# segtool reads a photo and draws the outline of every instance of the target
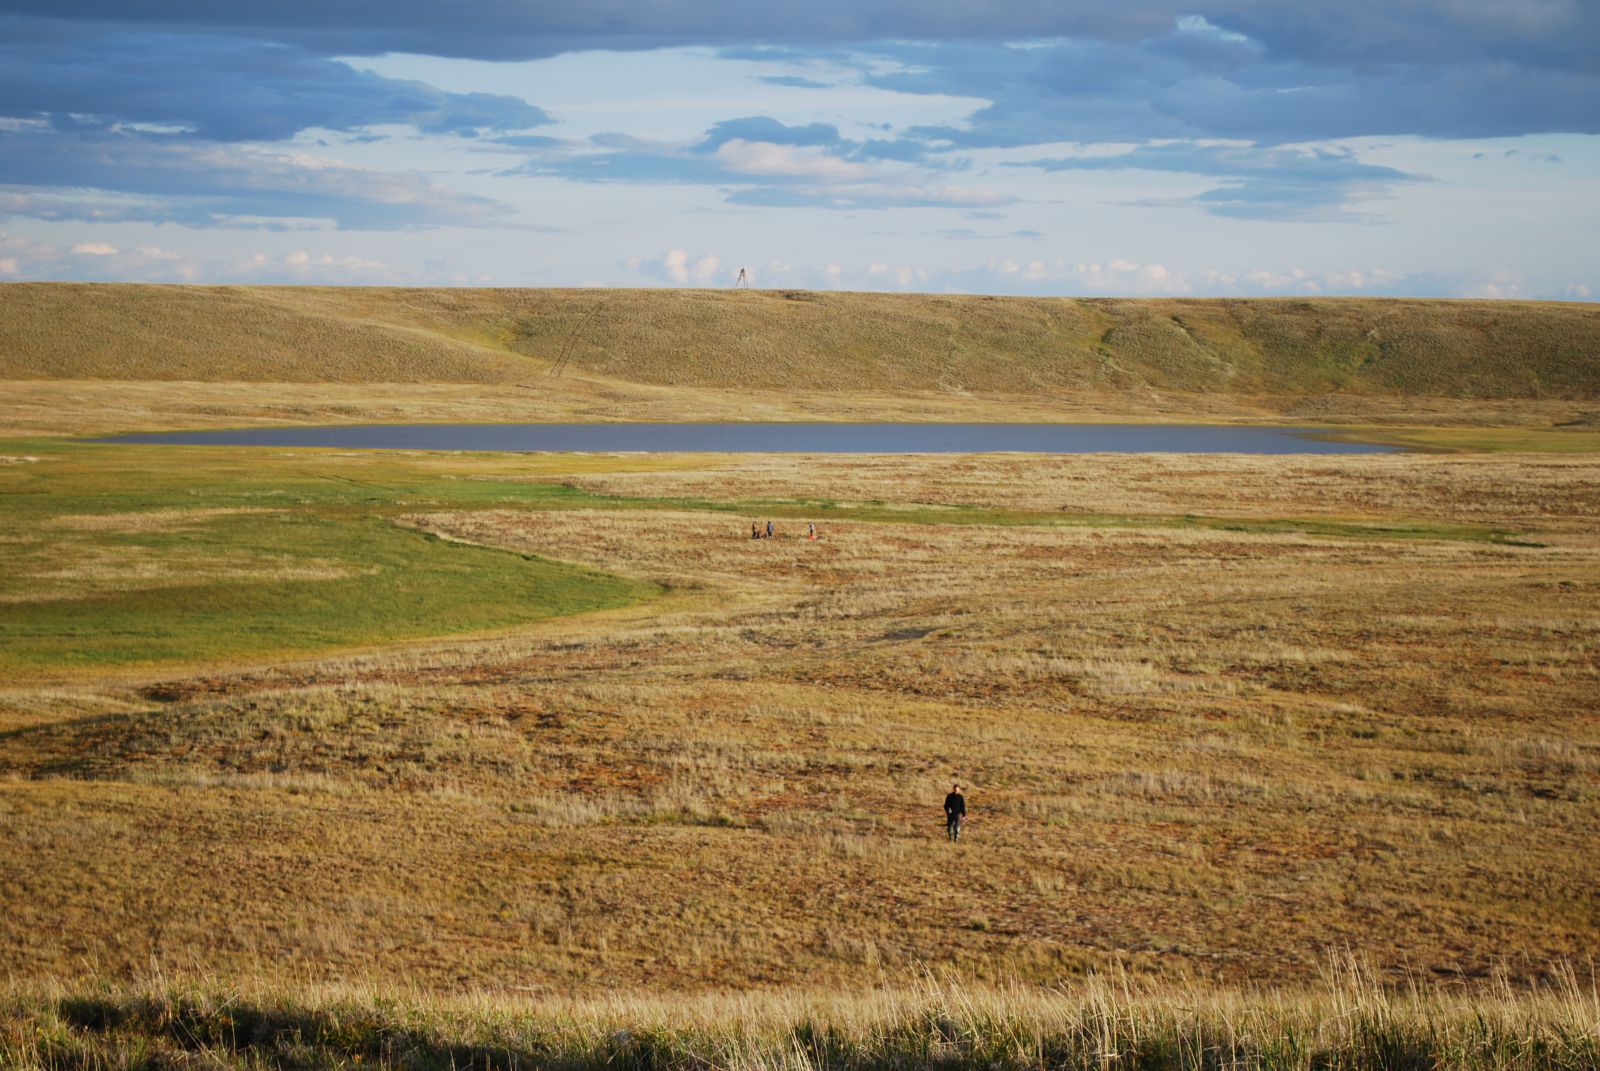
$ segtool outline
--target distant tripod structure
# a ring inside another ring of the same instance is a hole
[[[735,288],[743,287],[748,289],[749,283],[746,267],[741,267],[735,284]]]

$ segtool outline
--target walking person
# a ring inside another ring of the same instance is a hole
[[[807,536],[808,540],[814,541],[817,537],[814,523],[808,521],[807,528]]]
[[[752,522],[751,539],[757,539],[761,538],[758,523],[754,521]]]
[[[966,813],[966,803],[959,784],[954,784],[944,803],[944,810],[946,818],[947,837],[951,842],[959,841],[962,826]]]
[[[774,537],[774,525],[773,521],[769,520],[766,526],[766,538],[770,539]]]

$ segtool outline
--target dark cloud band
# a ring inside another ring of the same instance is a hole
[[[1263,43],[1275,57],[1323,64],[1408,62],[1428,65],[1493,58],[1525,65],[1592,69],[1600,55],[1600,17],[1586,0],[1411,0],[1403,5],[1389,0],[1105,0],[821,0],[805,4],[750,4],[742,0],[684,0],[663,4],[641,4],[633,0],[459,0],[446,6],[430,0],[265,0],[247,5],[193,0],[2,0],[0,10],[54,18],[295,41],[333,55],[368,55],[394,51],[490,59],[534,58],[582,48],[649,48],[685,44],[865,42],[878,40],[991,41],[1060,37],[1132,42],[1161,36],[1180,18],[1197,16]]]
[[[552,121],[543,110],[516,97],[481,93],[449,93],[417,81],[386,78],[287,44],[253,38],[146,29],[69,26],[58,21],[0,17],[0,115],[13,118],[48,118],[81,126],[137,123],[181,130],[206,139],[227,141],[282,140],[308,129],[351,132],[382,125],[407,125],[423,132],[465,135],[522,130]]]
[[[435,226],[506,226],[511,208],[492,199],[444,190],[422,176],[309,162],[295,156],[244,151],[171,136],[116,132],[65,133],[37,126],[0,131],[0,187],[11,195],[0,203],[0,215],[66,220],[173,222],[196,227],[314,224],[357,230],[401,230]]]

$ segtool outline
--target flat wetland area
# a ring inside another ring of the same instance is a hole
[[[1593,1069],[1600,1047],[1594,961],[1600,930],[1600,436],[1582,404],[1509,400],[1462,403],[1460,421],[1429,421],[1440,399],[1361,402],[1337,423],[1428,451],[1345,456],[509,454],[102,444],[83,437],[124,430],[346,419],[724,419],[736,395],[674,408],[689,387],[607,403],[604,385],[564,386],[561,406],[444,385],[121,384],[87,380],[15,381],[0,404],[0,1065],[35,1067],[1316,1067]],[[950,396],[749,396],[748,415],[910,419],[962,409]],[[939,803],[952,780],[965,785],[972,818],[961,844],[945,842]],[[1215,398],[1187,417],[1265,422],[1268,409]],[[969,419],[1020,419],[1001,395],[974,398]],[[1147,397],[1123,403],[1105,419],[1172,419]]]

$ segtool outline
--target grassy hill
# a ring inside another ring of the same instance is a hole
[[[1600,396],[1600,306],[1558,303],[1368,299],[1130,300],[768,291],[197,287],[25,283],[0,286],[0,378],[381,383],[513,383],[543,374],[559,361],[569,374],[676,387],[897,392],[927,391],[1162,390],[1245,397],[1344,394],[1360,397],[1454,397],[1466,399],[1587,399]]]

